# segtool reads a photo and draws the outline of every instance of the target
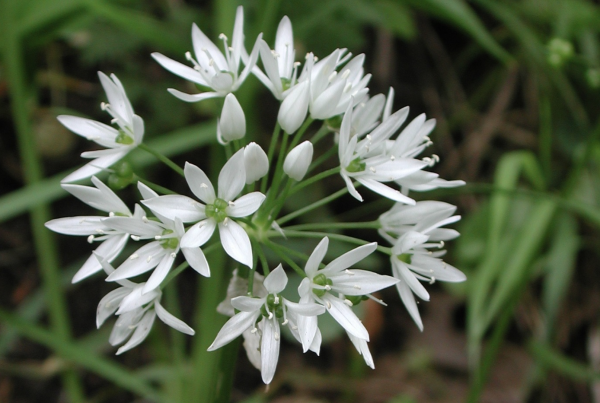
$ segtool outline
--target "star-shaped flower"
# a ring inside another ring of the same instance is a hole
[[[198,248],[208,241],[218,225],[221,243],[226,253],[234,259],[248,267],[252,267],[253,259],[251,244],[247,232],[234,219],[248,216],[254,213],[264,201],[265,197],[261,192],[253,192],[235,199],[242,190],[246,182],[246,175],[244,157],[244,149],[240,149],[223,167],[218,177],[218,193],[216,194],[211,182],[202,169],[190,163],[186,163],[184,170],[187,183],[194,195],[205,204],[200,203],[189,197],[180,195],[165,195],[142,202],[154,211],[170,219],[178,218],[187,223],[195,223],[184,235],[181,246],[187,248]]]
[[[159,53],[152,53],[152,57],[166,69],[198,85],[209,88],[213,91],[190,95],[174,89],[167,90],[173,95],[186,102],[197,102],[208,98],[221,97],[237,90],[244,81],[256,63],[259,49],[258,44],[262,36],[260,33],[249,58],[244,47],[243,22],[243,7],[239,6],[237,10],[231,46],[229,45],[227,37],[222,33],[219,37],[223,42],[223,53],[194,23],[192,27],[192,38],[195,60],[188,51],[185,57],[195,66],[191,68],[173,60]],[[239,73],[242,59],[245,65],[244,69]]]
[[[123,87],[118,78],[112,73],[109,79],[103,72],[97,72],[108,99],[109,103],[102,103],[102,109],[109,113],[113,118],[112,122],[119,126],[115,128],[93,120],[74,116],[61,115],[56,118],[68,129],[81,136],[93,141],[108,149],[102,150],[85,152],[80,155],[84,158],[92,158],[93,160],[63,179],[62,182],[72,182],[92,176],[108,168],[121,159],[142,142],[144,134],[144,122],[139,116],[135,114]]]

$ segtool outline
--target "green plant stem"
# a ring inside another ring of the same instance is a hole
[[[268,261],[264,252],[261,245],[257,244],[256,250],[263,269],[263,274],[265,277],[269,275],[270,271],[268,264]],[[249,287],[249,291],[253,291],[253,287],[251,290]],[[249,286],[250,288],[250,284],[249,282]]]
[[[293,140],[292,140],[286,153],[286,156],[299,142],[303,136],[306,131],[310,126],[313,122],[315,120],[309,117],[306,120],[294,136]]]
[[[313,161],[308,170],[308,172],[311,172],[318,167],[324,162],[326,161],[332,156],[338,152],[337,148],[336,147],[332,147],[329,149],[315,160]]]
[[[61,357],[93,372],[112,382],[115,385],[122,387],[127,390],[156,402],[162,402],[161,396],[155,389],[123,367],[92,353],[87,349],[80,346],[76,343],[64,343],[64,340],[56,335],[40,327],[30,323],[15,315],[0,308],[0,320],[24,336],[53,350]]]
[[[139,148],[153,155],[160,161],[166,165],[184,178],[185,176],[183,169],[167,157],[160,153],[161,152],[156,151],[143,143],[138,145],[138,149]]]
[[[37,154],[29,105],[30,97],[27,90],[28,86],[24,74],[26,70],[24,58],[22,38],[18,36],[16,23],[18,19],[14,8],[18,2],[0,2],[0,33],[3,39],[3,58],[7,82],[10,87],[12,116],[16,127],[20,157],[24,170],[24,179],[28,186],[41,182],[44,175]],[[36,253],[48,302],[48,307],[52,329],[65,345],[70,344],[71,334],[67,307],[60,281],[60,277],[57,250],[53,235],[43,226],[51,217],[47,204],[40,204],[31,210],[31,223]],[[69,370],[62,375],[62,380],[66,388],[70,401],[74,403],[86,401],[81,383],[75,371]]]
[[[324,122],[321,127],[310,140],[313,145],[314,145],[322,139],[327,134],[332,131],[327,127],[327,126]],[[337,148],[332,148],[337,151]]]
[[[289,214],[276,221],[280,225],[281,225],[297,217],[309,212],[330,202],[342,196],[348,192],[348,189],[345,187],[329,196],[311,204],[303,208]]]
[[[284,230],[284,234],[288,237],[293,238],[295,237],[300,238],[321,238],[328,237],[332,239],[362,246],[362,245],[369,244],[370,242],[357,238],[345,235],[338,234],[325,232],[303,231],[288,230]],[[388,255],[392,254],[391,248],[377,245],[377,250]],[[274,231],[270,231],[267,235],[274,235],[280,233]]]
[[[371,222],[357,222],[353,223],[339,222],[317,223],[307,224],[302,224],[285,227],[282,229],[287,230],[294,230],[298,231],[305,230],[313,231],[311,230],[330,229],[379,229],[382,225],[377,221],[373,221]]]
[[[268,151],[268,160],[270,164],[273,160],[273,157],[277,143],[279,137],[281,133],[281,129],[279,124],[277,123],[274,129],[271,139]],[[268,175],[266,175],[262,178],[261,185],[261,193],[265,193],[267,188],[268,182]]]
[[[281,246],[267,239],[264,244],[271,249],[275,253],[283,260],[302,277],[306,277],[306,274],[302,268],[295,263],[288,255],[287,248]]]
[[[340,167],[338,166],[322,172],[311,177],[299,183],[291,189],[290,195],[294,194],[299,191],[306,187],[311,185],[325,178],[340,173]]]

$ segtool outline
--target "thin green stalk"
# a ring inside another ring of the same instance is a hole
[[[264,252],[261,245],[257,244],[256,250],[263,269],[263,274],[265,277],[269,275],[270,271],[268,264],[268,261]],[[253,289],[249,289],[249,291],[253,291]],[[249,286],[250,288],[250,283]]]
[[[287,149],[286,155],[297,145],[310,125],[315,120],[309,117],[306,120],[294,136],[294,138],[289,146],[288,151]]]
[[[309,212],[330,202],[342,196],[348,192],[348,189],[345,187],[329,196],[311,204],[303,208],[289,214],[276,221],[280,226],[291,220],[297,217]]]
[[[332,156],[338,152],[338,150],[334,147],[329,149],[315,160],[316,161],[313,161],[308,170],[308,172],[311,172],[318,167]]]
[[[165,280],[161,283],[160,288],[163,289],[167,286],[169,282],[179,275],[182,271],[188,267],[189,267],[189,263],[186,261],[184,261],[174,269],[170,271]],[[207,253],[205,249],[204,251],[205,255]]]
[[[166,165],[177,173],[183,177],[185,177],[184,170],[175,163],[167,157],[143,143],[138,145],[138,149],[139,148],[153,155],[160,161]]]
[[[7,81],[10,87],[12,116],[17,132],[20,157],[24,170],[24,177],[27,185],[33,185],[42,181],[44,177],[41,164],[38,158],[31,120],[30,100],[27,93],[28,85],[24,73],[26,71],[24,59],[22,38],[17,35],[17,24],[18,19],[12,8],[18,3],[6,1],[0,3],[0,28],[3,39],[4,63]],[[47,296],[50,319],[53,330],[65,345],[70,344],[71,335],[70,324],[65,298],[61,287],[57,251],[53,235],[43,226],[51,217],[47,204],[42,204],[31,209],[31,222],[36,254],[38,258],[44,288]],[[69,370],[61,376],[71,402],[84,402],[85,398],[82,385],[75,371]]]
[[[321,127],[310,140],[313,145],[314,145],[323,138],[327,134],[331,132],[331,131],[324,122]],[[333,149],[337,151],[335,147]]]
[[[294,230],[298,231],[302,230],[306,230],[335,229],[379,229],[381,226],[379,221],[374,221],[370,222],[357,222],[353,223],[343,222],[336,222],[318,223],[304,224],[289,226],[282,229],[286,230]]]
[[[315,183],[325,178],[340,173],[340,167],[338,166],[322,172],[307,179],[297,184],[291,191],[290,195],[294,194],[302,189]]]
[[[281,132],[281,126],[277,123],[274,129],[268,151],[268,160],[270,164],[273,160],[273,157],[279,136]],[[268,175],[266,175],[262,178],[261,185],[261,193],[265,193],[267,188],[268,180]]]
[[[186,344],[184,334],[172,328],[170,330],[171,338],[170,347],[172,354],[172,359],[173,365],[177,370],[178,375],[172,381],[174,384],[175,389],[174,393],[176,397],[169,393],[170,398],[179,402],[183,397],[182,393],[185,385],[186,374],[185,365],[185,348]],[[181,311],[179,302],[177,298],[177,288],[173,288],[163,293],[168,310],[175,316],[179,318],[181,317]],[[160,346],[162,350],[165,346]]]
[[[271,212],[269,216],[272,217],[268,221],[267,227],[270,228],[272,223],[276,218],[279,213],[283,207],[290,191],[294,183],[294,181],[290,178],[288,178],[287,182],[284,189],[281,194],[276,200],[276,205],[270,209]]]
[[[300,238],[321,238],[328,237],[332,239],[362,246],[371,242],[362,239],[349,236],[345,235],[338,234],[325,232],[303,231],[288,230],[284,230],[284,234],[288,237],[293,238],[295,237]],[[377,250],[388,255],[392,254],[391,248],[377,245]],[[272,236],[279,233],[274,231],[267,233]]]
[[[287,252],[283,248],[283,247],[269,240],[265,240],[265,245],[267,246],[283,260],[295,271],[302,277],[306,277],[306,273],[289,257]]]
[[[91,371],[108,380],[115,385],[156,402],[164,401],[156,390],[144,381],[133,374],[130,370],[92,353],[87,349],[82,347],[76,343],[65,343],[62,338],[44,329],[0,308],[0,320],[18,332],[25,337],[47,347],[63,358]]]

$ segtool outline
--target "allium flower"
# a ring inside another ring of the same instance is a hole
[[[109,79],[103,72],[97,72],[108,99],[108,104],[102,103],[102,109],[108,112],[113,117],[112,122],[117,124],[117,129],[99,122],[75,116],[61,115],[57,118],[63,125],[73,132],[109,149],[85,152],[80,155],[84,158],[89,158],[93,160],[63,179],[62,183],[71,182],[90,177],[108,168],[121,159],[142,142],[144,134],[144,124],[142,119],[135,114],[122,85],[118,78],[112,73]]]
[[[143,201],[144,204],[159,214],[171,219],[178,218],[187,223],[195,222],[182,239],[182,248],[198,248],[208,241],[218,225],[221,242],[226,253],[234,259],[248,267],[252,267],[253,261],[251,243],[246,231],[232,218],[239,218],[251,215],[258,209],[266,197],[261,192],[253,192],[233,200],[242,190],[246,181],[246,172],[244,162],[244,149],[240,149],[223,167],[218,177],[218,193],[216,194],[211,182],[204,172],[198,167],[190,163],[186,163],[184,170],[187,183],[192,191],[204,204],[200,203],[189,197],[180,195],[167,195]]]
[[[362,296],[371,297],[369,294],[398,283],[397,279],[367,271],[348,268],[362,260],[376,249],[378,243],[371,243],[356,248],[342,255],[321,269],[319,267],[327,251],[329,239],[325,236],[316,247],[306,263],[305,270],[307,276],[299,286],[298,291],[303,300],[315,301],[325,306],[330,315],[350,334],[360,339],[368,341],[369,337],[367,330],[355,314],[350,308],[355,302],[359,302]],[[317,319],[312,317],[304,317],[299,319],[300,337],[305,351],[312,345],[317,329]]]
[[[239,6],[237,10],[231,46],[229,45],[227,37],[223,34],[218,37],[223,41],[223,54],[218,48],[194,23],[192,27],[192,39],[194,51],[196,58],[192,57],[191,53],[187,52],[185,57],[195,66],[191,68],[173,60],[159,53],[152,53],[152,57],[166,69],[198,85],[212,89],[212,91],[192,95],[173,89],[167,89],[172,94],[185,102],[197,102],[208,98],[221,97],[237,90],[244,81],[256,63],[259,49],[258,44],[262,36],[260,33],[248,60],[244,60],[245,68],[239,73],[242,59],[246,58],[246,51],[244,47],[243,20],[243,7]]]
[[[358,200],[363,201],[362,197],[355,188],[352,182],[353,178],[364,186],[381,195],[395,201],[414,205],[414,200],[404,195],[399,191],[384,184],[384,182],[389,182],[400,179],[416,172],[427,166],[427,162],[420,161],[412,158],[399,158],[386,154],[386,142],[400,127],[408,115],[408,108],[403,108],[392,115],[361,140],[356,135],[352,135],[352,110],[350,106],[343,118],[340,131],[339,148],[338,152],[341,169],[340,173],[346,184],[350,194]]]
[[[280,335],[279,320],[284,325],[288,324],[288,315],[292,312],[296,315],[312,317],[321,314],[325,311],[323,307],[313,303],[301,304],[290,302],[278,294],[284,290],[288,280],[283,268],[279,264],[265,279],[263,284],[268,293],[265,297],[255,298],[244,296],[234,298],[230,301],[234,308],[240,311],[225,323],[208,350],[213,351],[227,344],[249,329],[260,338],[261,373],[264,384],[269,384],[273,378],[279,357]],[[258,328],[257,321],[261,321]]]
[[[121,252],[129,239],[129,233],[106,226],[102,221],[106,217],[98,216],[79,216],[75,217],[61,218],[48,221],[44,226],[58,233],[70,235],[88,236],[88,243],[97,242],[103,242],[95,251],[97,255],[104,256],[108,262],[112,262]],[[144,215],[144,210],[137,204],[133,215],[128,208],[112,190],[96,177],[92,177],[93,187],[69,184],[62,184],[63,188],[85,203],[112,216],[135,217],[139,219]],[[73,277],[72,282],[75,283],[101,270],[101,265],[92,254]]]
[[[283,100],[296,83],[297,67],[299,63],[295,62],[295,54],[292,25],[288,17],[284,16],[279,24],[276,35],[275,45],[275,49],[271,50],[268,45],[264,40],[260,40],[260,55],[265,69],[266,75],[257,67],[253,68],[253,72],[256,76],[273,94],[279,100]]]
[[[158,212],[154,212],[160,222],[150,220],[146,217],[110,217],[103,221],[108,227],[132,234],[132,238],[138,240],[153,239],[153,241],[141,247],[135,252],[112,273],[108,276],[107,281],[115,281],[133,277],[154,269],[153,273],[143,287],[143,292],[146,293],[158,288],[171,269],[177,254],[181,250],[191,267],[204,276],[209,275],[209,267],[203,252],[197,248],[186,248],[181,245],[181,240],[185,232],[181,219],[177,216],[172,220],[162,215]],[[158,198],[157,194],[143,184],[138,183],[141,193],[147,197]]]
[[[301,181],[305,176],[312,161],[313,151],[313,144],[309,141],[304,141],[289,152],[285,159],[283,167],[285,173],[296,181]]]
[[[266,175],[269,170],[269,162],[268,157],[262,148],[257,143],[252,142],[244,148],[244,164],[246,172],[246,184],[252,184]]]
[[[379,233],[393,245],[391,259],[393,276],[401,280],[396,285],[402,300],[412,318],[421,331],[423,326],[413,293],[423,300],[429,301],[429,295],[419,280],[432,283],[436,281],[461,282],[466,280],[466,276],[462,272],[440,259],[445,253],[444,248],[444,241],[454,239],[459,235],[457,231],[440,227],[460,220],[460,216],[451,216],[456,211],[456,207],[446,203],[434,201],[422,201],[413,206],[397,204],[389,211],[381,215],[379,219],[381,226]]]
[[[97,309],[96,323],[98,328],[102,325],[107,318],[114,314],[119,316],[114,326],[109,339],[110,344],[114,346],[122,343],[128,338],[127,343],[120,347],[116,354],[118,355],[138,345],[147,337],[156,316],[169,326],[185,334],[194,335],[195,331],[182,321],[170,314],[160,303],[162,292],[158,289],[154,289],[150,292],[144,293],[145,283],[136,284],[128,280],[121,280],[116,282],[122,286],[107,294],[100,302]],[[115,269],[103,258],[95,253],[95,256],[109,276]]]

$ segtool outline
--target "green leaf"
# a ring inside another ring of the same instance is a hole
[[[534,357],[537,360],[547,367],[574,380],[582,382],[597,382],[600,378],[600,372],[595,371],[587,366],[564,355],[554,350],[545,344],[533,341],[528,344],[528,350]]]

